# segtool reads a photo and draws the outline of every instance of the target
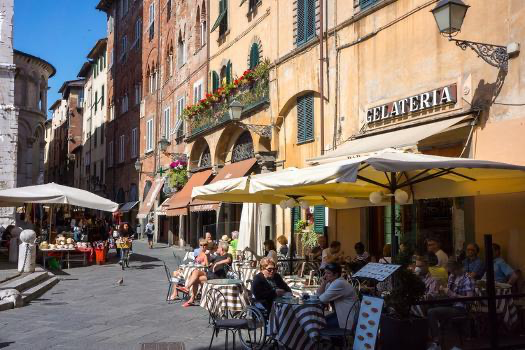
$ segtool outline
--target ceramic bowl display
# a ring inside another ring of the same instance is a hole
[[[56,245],[54,244],[50,244],[49,247],[50,250],[54,250],[56,247]]]
[[[73,243],[73,239],[71,238],[67,238],[66,241],[67,244],[72,244]]]

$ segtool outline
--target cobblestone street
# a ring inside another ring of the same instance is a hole
[[[145,242],[134,242],[135,253],[131,259],[131,269],[122,271],[119,265],[111,262],[107,265],[99,266],[77,267],[66,270],[59,283],[41,298],[22,308],[0,312],[0,348],[17,349],[139,349],[141,343],[162,342],[183,342],[186,349],[203,349],[208,347],[212,331],[208,326],[208,314],[202,307],[183,308],[180,304],[168,304],[164,301],[167,290],[167,283],[162,261],[166,261],[170,267],[174,269],[173,249],[159,244],[152,250],[147,249]],[[223,334],[216,341],[216,348],[224,348]],[[124,276],[124,286],[117,286],[115,282]],[[114,249],[109,254],[114,257]]]

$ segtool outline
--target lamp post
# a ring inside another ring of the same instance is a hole
[[[235,100],[230,103],[229,107],[229,111],[230,119],[243,129],[252,131],[262,137],[271,138],[272,136],[272,125],[247,124],[240,121],[241,115],[242,115],[243,105],[236,100]]]
[[[489,64],[502,70],[507,71],[508,67],[509,54],[506,46],[502,46],[484,43],[462,40],[453,39],[461,30],[462,25],[467,12],[470,6],[466,5],[462,0],[440,0],[434,9],[431,10],[441,34],[446,37],[451,41],[455,42],[462,50],[466,50],[468,47],[475,51],[477,55]]]

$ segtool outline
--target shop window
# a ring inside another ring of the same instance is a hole
[[[325,206],[321,205],[318,205],[314,206],[314,211],[313,215],[314,219],[314,230],[316,233],[323,234],[324,232],[324,227],[326,226],[325,217]]]
[[[313,94],[307,94],[297,98],[297,140],[298,144],[313,141],[314,137],[314,98]]]
[[[219,0],[219,14],[216,21],[211,29],[212,33],[215,29],[219,28],[219,37],[225,35],[228,29],[228,16],[227,11],[228,7],[227,0]]]
[[[260,60],[260,53],[259,46],[257,43],[253,43],[251,47],[250,52],[249,68],[252,70],[259,64]]]
[[[316,32],[316,0],[297,0],[297,23],[296,44],[301,45],[307,42],[315,36]]]

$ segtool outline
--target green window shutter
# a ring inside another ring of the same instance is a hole
[[[220,26],[223,20],[226,16],[226,0],[220,0],[219,3],[219,16],[218,16],[216,21],[212,27],[210,31],[212,32]]]
[[[97,112],[98,106],[98,92],[95,92],[95,112]]]
[[[101,91],[101,107],[105,106],[104,105],[105,95],[105,89],[103,84]]]
[[[250,67],[249,67],[251,70],[255,68],[259,63],[260,62],[259,51],[259,47],[257,43],[253,43],[250,50]]]
[[[294,230],[296,226],[296,225],[299,220],[301,220],[301,214],[300,207],[293,207],[291,210],[291,212],[293,224]]]
[[[377,0],[360,0],[359,3],[360,9],[362,10],[374,4]]]
[[[304,104],[305,118],[304,116],[305,141],[309,141],[314,139],[314,101],[313,94],[305,95]]]
[[[321,205],[317,205],[315,206],[314,207],[314,231],[317,233],[323,233],[324,231],[324,226],[326,225],[325,220],[325,206]]]
[[[212,91],[215,92],[220,86],[220,79],[219,74],[215,71],[213,71],[212,74]]]
[[[306,5],[305,3],[306,11],[305,36],[307,41],[315,36],[316,29],[316,25],[315,10],[316,0],[306,0]]]
[[[314,99],[313,94],[307,94],[297,98],[297,142],[301,143],[313,140],[314,136]]]
[[[297,31],[296,44],[299,45],[305,42],[306,40],[304,30],[306,18],[305,20],[305,0],[297,0]]]
[[[226,66],[226,83],[229,84],[232,82],[232,64],[229,60]]]

